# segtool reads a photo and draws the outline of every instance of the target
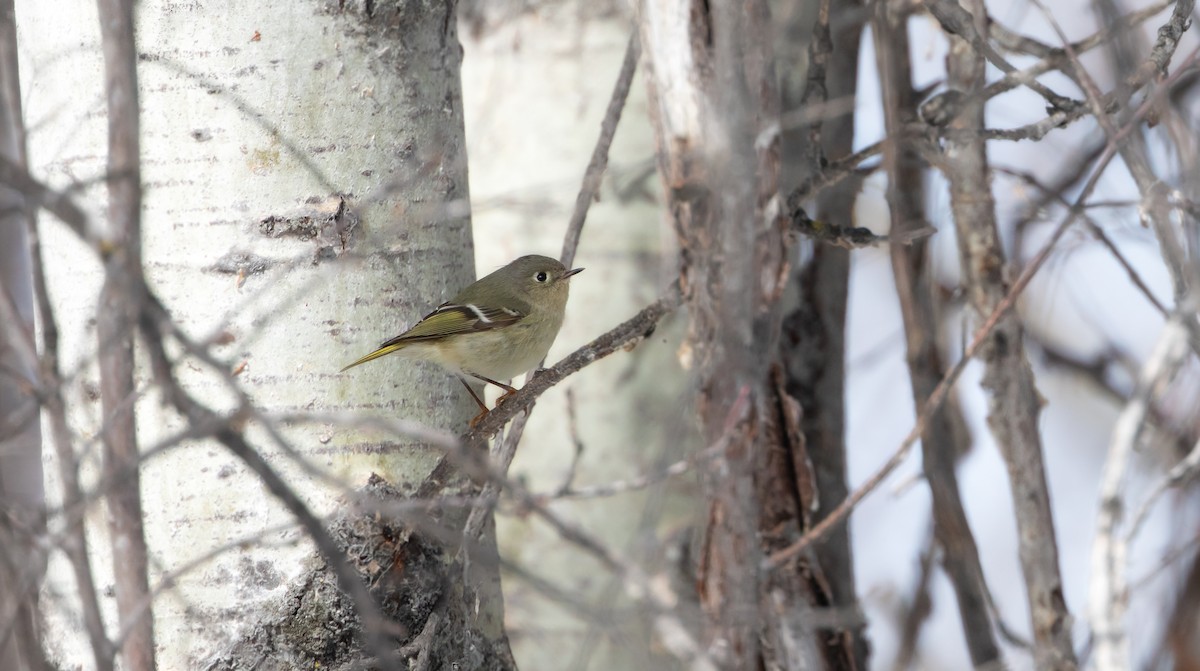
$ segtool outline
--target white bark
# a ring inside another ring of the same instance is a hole
[[[1098,671],[1121,671],[1133,668],[1126,625],[1124,619],[1129,599],[1127,578],[1129,549],[1121,528],[1126,515],[1125,484],[1129,463],[1146,425],[1146,417],[1155,399],[1178,371],[1188,351],[1187,329],[1182,320],[1191,317],[1176,315],[1167,322],[1152,353],[1143,366],[1135,393],[1122,411],[1114,427],[1100,485],[1100,500],[1096,535],[1092,546],[1088,617],[1095,643],[1095,664]]]
[[[402,37],[360,15],[338,13],[338,3],[228,2],[138,4],[139,73],[143,103],[144,253],[150,282],[188,333],[197,338],[228,334],[216,349],[260,408],[269,413],[354,409],[459,429],[472,405],[455,382],[437,369],[390,359],[339,376],[337,369],[416,319],[473,278],[456,58],[445,59],[440,26],[424,25]],[[147,539],[156,578],[225,543],[246,537],[263,541],[223,553],[184,576],[154,605],[161,668],[193,668],[298,572],[306,548],[294,530],[274,531],[291,519],[240,464],[213,442],[193,441],[147,461],[143,471]],[[35,174],[60,188],[97,180],[104,169],[104,123],[95,4],[84,0],[49,3],[20,0],[18,14]],[[77,408],[76,429],[86,439],[101,429],[95,406],[86,400],[94,377],[88,321],[100,282],[99,265],[63,228],[44,223],[52,292],[63,332],[63,361]],[[373,470],[394,483],[420,481],[439,454],[374,431],[297,423],[282,433],[309,462],[355,487]],[[312,505],[327,511],[339,490],[304,472],[254,425],[249,435]],[[177,415],[159,406],[146,372],[138,376],[146,393],[138,403],[140,443],[150,447],[184,428]],[[69,600],[52,620],[59,662],[70,667],[87,658]],[[231,409],[232,397],[217,377],[193,360],[176,367],[188,388],[209,404]],[[340,193],[361,219],[346,244],[332,219]],[[103,207],[97,188],[77,197],[99,222]]]

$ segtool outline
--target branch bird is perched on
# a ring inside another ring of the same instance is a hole
[[[569,278],[584,269],[568,269],[557,260],[545,256],[530,255],[521,257],[470,285],[403,333],[382,343],[377,349],[345,367],[342,371],[395,352],[412,359],[431,361],[457,374],[481,411],[471,422],[473,428],[489,410],[463,376],[471,376],[506,390],[499,402],[516,392],[515,388],[501,382],[531,369],[544,358],[562,325],[569,288]]]

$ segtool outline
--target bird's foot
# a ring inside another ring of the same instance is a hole
[[[469,427],[474,430],[481,421],[491,412],[487,408],[483,408],[476,416],[469,421]]]
[[[496,402],[496,407],[499,407],[503,403],[516,394],[518,390],[514,388],[511,388],[498,398]]]

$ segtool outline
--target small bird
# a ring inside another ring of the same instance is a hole
[[[456,374],[481,410],[469,423],[472,428],[490,411],[463,376],[470,376],[506,390],[497,405],[516,392],[515,388],[501,382],[531,369],[545,357],[562,326],[571,278],[584,268],[569,269],[557,260],[540,255],[527,255],[519,258],[468,286],[405,332],[384,342],[375,350],[343,368],[342,371],[395,352],[413,359],[431,361]]]

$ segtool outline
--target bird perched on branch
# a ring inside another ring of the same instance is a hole
[[[469,423],[473,428],[488,412],[488,408],[466,381],[465,376],[470,376],[506,390],[498,404],[516,392],[515,388],[502,382],[531,369],[545,357],[562,326],[569,289],[569,279],[584,269],[568,269],[557,260],[545,256],[530,255],[521,257],[470,285],[422,319],[410,329],[382,343],[377,349],[344,367],[342,371],[395,352],[412,359],[432,361],[457,375],[481,410]]]

